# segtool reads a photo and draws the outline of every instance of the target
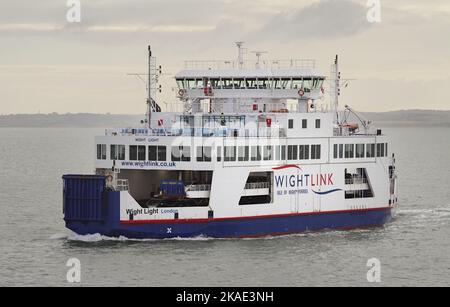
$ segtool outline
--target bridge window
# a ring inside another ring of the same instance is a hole
[[[292,79],[290,78],[283,78],[282,81],[282,89],[291,89],[292,87]]]
[[[322,88],[322,86],[324,81],[323,79],[315,78],[313,80],[313,88],[317,90]]]
[[[350,158],[354,158],[354,145],[352,144],[346,144],[345,147],[345,157],[346,159]]]
[[[259,89],[266,89],[270,88],[270,84],[268,79],[264,79],[264,78],[262,79],[257,79],[257,84]]]
[[[320,119],[316,119],[315,124],[316,129],[320,129],[321,127],[321,120]]]
[[[282,80],[279,78],[274,78],[272,82],[273,84],[273,88],[276,89],[282,89]]]
[[[321,158],[321,145],[311,145],[311,159],[316,160],[322,159]]]
[[[385,146],[385,156],[388,157],[389,156],[388,149],[388,143],[386,143]]]
[[[242,162],[245,161],[249,161],[249,147],[247,146],[240,146],[238,150],[238,160]]]
[[[311,79],[310,78],[308,79],[304,79],[303,82],[303,88],[305,92],[310,92],[313,86],[313,83]]]
[[[309,145],[300,145],[299,148],[299,159],[302,160],[308,160],[309,158]]]
[[[245,83],[244,79],[243,79],[235,78],[237,79],[233,79],[234,88],[237,89],[245,89]]]
[[[356,144],[356,158],[364,158],[365,154],[365,145],[363,144]]]
[[[145,161],[146,159],[146,147],[144,146],[138,146],[132,145],[130,146],[129,147],[129,160],[134,161]]]
[[[292,88],[295,89],[301,89],[303,86],[303,80],[298,78],[294,78],[292,81]]]
[[[111,145],[111,151],[110,156],[111,154],[111,160],[125,160],[125,145]]]
[[[97,144],[97,159],[100,160],[106,160],[107,155],[106,150],[106,145],[104,144]]]
[[[298,160],[298,146],[296,145],[289,145],[288,148],[288,160]]]

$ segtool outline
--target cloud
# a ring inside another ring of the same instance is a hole
[[[367,8],[360,4],[347,0],[322,0],[309,6],[293,12],[285,12],[281,13],[276,16],[258,31],[258,38],[265,40],[287,40],[310,39],[317,39],[343,37],[351,36],[369,29],[371,25],[366,18],[367,12]]]

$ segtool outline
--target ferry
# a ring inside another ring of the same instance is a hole
[[[96,137],[95,173],[87,175],[63,175],[63,211],[66,227],[79,235],[98,234],[110,237],[122,237],[138,239],[160,239],[201,237],[216,238],[251,238],[327,230],[342,230],[381,227],[391,220],[398,202],[395,159],[387,136],[349,106],[339,107],[339,99],[345,80],[341,79],[337,55],[331,70],[331,77],[327,78],[317,67],[315,60],[265,60],[262,52],[255,52],[255,60],[248,60],[243,42],[237,42],[238,54],[237,59],[222,61],[186,61],[184,70],[175,75],[177,97],[173,103],[164,106],[156,101],[162,86],[158,85],[162,70],[148,46],[148,92],[146,117],[135,126],[106,130],[104,135]]]

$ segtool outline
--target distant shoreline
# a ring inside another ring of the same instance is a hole
[[[71,128],[84,127],[89,128],[126,127],[138,126],[144,117],[143,115],[128,115],[106,114],[81,113],[77,114],[61,114],[54,113],[50,114],[28,114],[0,115],[0,128],[61,128]],[[404,110],[400,111],[368,113],[360,113],[378,126],[395,127],[411,127],[416,126],[439,127],[450,127],[450,111],[414,110]]]

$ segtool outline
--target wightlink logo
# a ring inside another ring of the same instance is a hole
[[[299,188],[306,187],[329,186],[334,186],[333,177],[334,174],[330,173],[328,174],[310,174],[294,175],[288,176],[290,175],[275,176],[275,182],[277,188]]]
[[[326,173],[324,174],[308,174],[286,175],[276,175],[274,178],[277,191],[277,195],[283,196],[284,195],[307,194],[311,191],[318,195],[325,195],[340,191],[343,189],[335,189],[329,188],[323,192],[322,189],[324,186],[325,188],[334,186],[334,173]],[[274,168],[274,170],[296,169],[302,171],[300,167],[296,165],[288,165]]]

